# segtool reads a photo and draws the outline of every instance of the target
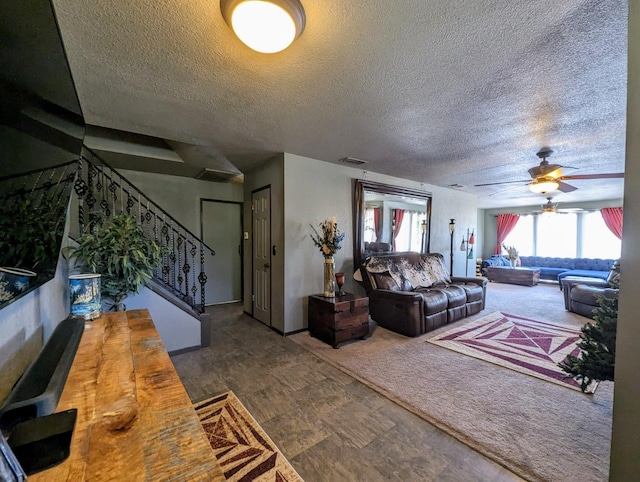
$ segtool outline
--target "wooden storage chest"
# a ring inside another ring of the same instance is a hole
[[[351,293],[333,298],[326,298],[321,295],[313,295],[308,298],[308,326],[310,335],[322,340],[336,348],[343,342],[358,338],[365,339],[369,334],[369,313],[367,297],[357,297]]]

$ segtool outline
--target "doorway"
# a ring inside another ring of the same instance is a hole
[[[266,187],[257,191],[252,192],[252,225],[253,229],[252,260],[253,285],[252,298],[252,310],[254,318],[271,327],[271,238],[270,234],[271,208],[270,188]]]
[[[215,250],[215,257],[208,252],[205,253],[205,261],[207,280],[205,287],[205,305],[212,305],[242,301],[242,203],[205,199],[201,199],[201,237],[205,244]]]

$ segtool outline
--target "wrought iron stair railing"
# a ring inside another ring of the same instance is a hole
[[[209,247],[199,238],[150,199],[123,176],[109,166],[91,151],[93,162],[84,157],[78,161],[78,172],[74,188],[78,201],[78,223],[80,235],[120,213],[126,213],[133,216],[145,234],[161,246],[164,252],[162,263],[154,272],[154,280],[197,312],[203,314],[205,306],[205,285],[207,281],[205,258],[207,251],[215,256],[215,251]]]

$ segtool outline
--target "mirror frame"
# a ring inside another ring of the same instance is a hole
[[[431,192],[391,185],[360,179],[354,179],[354,213],[353,218],[354,222],[353,229],[354,249],[353,253],[354,261],[354,270],[357,270],[361,265],[363,261],[364,245],[364,191],[372,191],[378,193],[405,196],[425,200],[426,206],[426,214],[427,226],[426,235],[425,252],[430,252],[431,213],[432,201],[432,194]]]

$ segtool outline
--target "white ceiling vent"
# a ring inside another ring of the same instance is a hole
[[[359,165],[366,164],[369,162],[367,161],[351,157],[346,157],[344,158],[339,159],[339,162],[354,165]]]

